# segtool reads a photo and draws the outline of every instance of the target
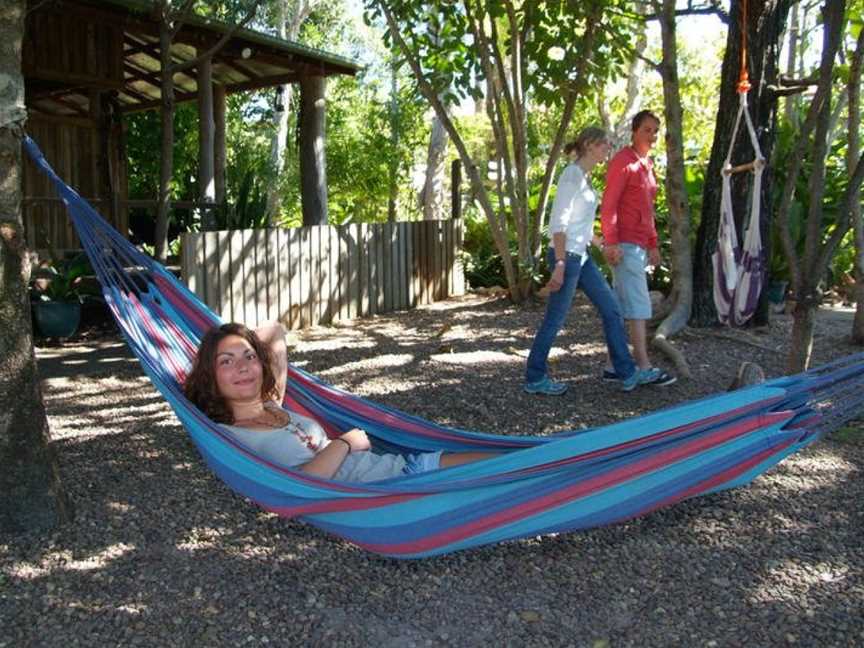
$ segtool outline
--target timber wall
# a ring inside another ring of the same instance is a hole
[[[463,220],[449,220],[303,227],[299,228],[188,233],[182,235],[182,278],[192,291],[225,321],[238,321],[250,326],[276,319],[293,329],[411,308],[465,293],[465,281],[459,253],[462,247]]]

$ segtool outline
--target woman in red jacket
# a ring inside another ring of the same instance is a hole
[[[653,378],[650,384],[669,385],[676,381],[676,377],[658,368],[652,368],[647,352],[646,323],[651,317],[651,308],[645,267],[659,265],[661,261],[654,218],[654,201],[658,190],[649,153],[656,141],[660,125],[660,119],[650,111],[642,110],[633,117],[631,145],[620,150],[612,159],[607,170],[607,182],[601,205],[601,227],[605,245],[604,256],[612,268],[614,286],[624,318],[627,322],[635,360],[640,370],[650,371]],[[616,378],[615,373],[606,371],[604,377]]]

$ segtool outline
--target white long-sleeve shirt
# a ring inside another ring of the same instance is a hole
[[[583,256],[586,252],[587,248],[593,237],[593,226],[597,205],[597,197],[581,166],[574,162],[565,167],[559,176],[556,194],[553,202],[549,225],[550,238],[553,234],[562,232],[566,234],[566,252]]]

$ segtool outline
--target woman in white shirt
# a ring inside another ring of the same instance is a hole
[[[254,331],[240,324],[230,323],[209,330],[203,337],[191,370],[184,383],[184,391],[188,399],[213,421],[224,424],[228,432],[256,455],[269,461],[322,477],[345,481],[366,482],[433,470],[488,458],[496,454],[487,452],[423,453],[405,456],[397,454],[377,454],[370,451],[370,442],[365,431],[354,428],[330,440],[321,425],[314,419],[281,409],[286,386],[287,352],[282,324],[270,323]]]
[[[648,380],[636,367],[629,349],[619,305],[605,278],[588,252],[588,244],[602,246],[602,240],[594,234],[594,222],[598,204],[589,176],[597,164],[607,159],[611,151],[611,145],[605,132],[597,127],[587,127],[564,150],[574,159],[559,176],[549,224],[552,245],[548,251],[548,261],[552,271],[548,286],[549,293],[546,312],[534,339],[527,363],[524,391],[528,393],[556,395],[563,394],[567,388],[566,383],[552,381],[547,374],[547,360],[552,345],[567,316],[577,288],[582,289],[601,315],[610,360],[624,390],[629,391]]]

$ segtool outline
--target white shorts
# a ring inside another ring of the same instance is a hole
[[[406,464],[402,470],[403,474],[417,474],[426,472],[436,470],[440,467],[440,459],[443,451],[413,454],[406,457]]]

